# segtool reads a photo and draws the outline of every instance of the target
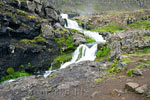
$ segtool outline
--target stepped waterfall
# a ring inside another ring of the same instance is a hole
[[[73,54],[71,61],[65,63],[60,66],[60,70],[61,69],[65,68],[71,64],[76,63],[78,63],[82,61],[94,61],[96,58],[97,48],[98,44],[105,44],[106,40],[105,41],[101,35],[100,36],[98,32],[93,32],[85,30],[84,30],[80,27],[79,26],[77,22],[70,19],[69,19],[67,14],[61,14],[62,18],[67,20],[67,25],[66,23],[65,28],[78,30],[78,31],[82,33],[86,36],[95,40],[96,42],[97,43],[93,43],[91,47],[90,45],[90,47],[85,44],[83,44],[79,45]],[[51,67],[49,71],[46,71],[45,75],[44,73],[44,77],[46,77],[52,72],[51,68],[52,69]]]

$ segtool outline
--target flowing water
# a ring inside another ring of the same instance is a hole
[[[84,30],[80,27],[79,26],[77,22],[70,19],[69,19],[67,14],[61,14],[62,18],[67,20],[67,25],[66,23],[65,28],[71,29],[75,29],[84,34],[84,35],[89,37],[95,40],[97,42],[91,45],[93,46],[90,46],[90,47],[85,44],[82,44],[78,46],[78,47],[73,54],[72,59],[72,60],[61,65],[60,69],[61,69],[65,68],[71,64],[76,63],[83,61],[94,61],[96,58],[97,47],[99,43],[100,43],[104,44],[106,41],[106,39],[105,41],[101,35],[100,36],[98,32],[93,32],[85,30]],[[53,71],[51,70],[52,68],[51,66],[51,69],[44,74],[44,77],[46,77]]]
[[[77,63],[83,61],[88,61],[86,60],[93,61],[94,61],[96,57],[97,47],[98,43],[104,43],[106,42],[101,35],[100,36],[98,32],[93,32],[84,30],[81,28],[79,26],[77,22],[69,19],[67,14],[61,14],[62,18],[66,19],[67,20],[67,24],[66,24],[65,28],[74,29],[75,29],[84,34],[84,35],[89,37],[95,40],[96,42],[96,44],[93,44],[92,47],[88,47],[87,45],[83,44],[79,45],[79,46],[74,53],[72,57],[72,60],[68,62],[65,62],[67,63],[61,65],[60,69],[65,68],[69,65],[73,63]]]

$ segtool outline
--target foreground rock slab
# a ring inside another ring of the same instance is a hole
[[[126,82],[125,88],[130,91],[134,91],[138,86],[139,88],[139,84],[138,83],[128,82],[127,84]]]

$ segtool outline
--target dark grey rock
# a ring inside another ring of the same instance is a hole
[[[143,74],[141,70],[137,69],[138,70],[134,70],[133,73],[134,74],[138,76],[142,76]]]
[[[83,35],[79,34],[74,34],[72,38],[75,43],[76,46],[78,46],[78,45],[86,43],[86,40],[85,40]]]

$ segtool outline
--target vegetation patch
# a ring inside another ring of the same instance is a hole
[[[150,64],[141,64],[141,65],[134,67],[136,68],[131,69],[130,68],[127,72],[128,75],[132,77],[133,76],[133,72],[136,70],[142,70],[144,68],[150,68]]]
[[[150,63],[150,59],[144,59],[142,58],[138,61],[146,63]]]
[[[53,75],[48,76],[48,78],[52,78],[58,76],[55,74],[51,74]]]
[[[127,63],[134,62],[129,58],[123,58],[121,61],[122,62]]]
[[[95,80],[97,81],[95,82],[99,83],[103,81],[103,79],[101,78],[99,78]]]
[[[12,79],[14,79],[25,76],[29,76],[32,75],[23,71],[21,72],[14,72],[8,75],[1,78],[0,81],[1,82]]]
[[[105,25],[107,26],[98,27],[97,29],[93,29],[90,31],[101,32],[107,32],[114,33],[118,31],[127,30],[123,28],[118,26],[112,25]]]
[[[107,68],[106,70],[108,73],[109,74],[115,74],[121,72],[121,68],[117,67],[118,63],[119,63],[118,60],[115,59],[113,64],[111,68]]]
[[[16,12],[17,10],[17,14],[18,13],[25,16],[25,15],[29,14],[28,13],[22,10],[17,9]]]
[[[20,42],[26,44],[30,44],[39,42],[43,42],[46,43],[46,39],[42,37],[40,35],[36,37],[35,36],[33,40],[25,39],[20,40]]]
[[[98,50],[96,55],[98,58],[107,56],[109,53],[110,49],[108,45],[105,46],[104,46],[99,50]]]
[[[66,55],[61,55],[54,59],[54,60],[51,65],[54,66],[52,68],[54,69],[52,70],[60,68],[61,64],[69,61],[72,59],[72,55],[68,55],[70,54]]]
[[[133,28],[140,29],[145,29],[150,30],[150,21],[148,20],[143,20],[136,23],[128,25]]]
[[[150,39],[150,36],[144,36],[144,39]]]
[[[14,69],[11,67],[10,67],[7,69],[7,73],[10,74],[14,73]]]
[[[133,55],[141,56],[150,55],[150,47],[145,47],[147,48],[139,49],[135,51],[131,54],[128,55],[130,55],[135,54]]]
[[[33,20],[31,19],[36,19],[36,16],[28,16],[28,19]]]
[[[55,40],[56,40],[58,45],[60,48],[64,48],[65,50],[65,51],[61,50],[61,55],[66,54],[66,52],[66,50],[68,54],[69,53],[75,50],[76,49],[74,41],[72,39],[72,34],[69,33],[69,30],[62,28],[64,29],[60,31],[58,30],[53,31],[56,32],[60,32],[61,35],[63,35],[59,38],[55,38]]]
[[[85,36],[84,38],[86,39],[87,43],[91,43],[96,42],[95,40],[89,37]]]

